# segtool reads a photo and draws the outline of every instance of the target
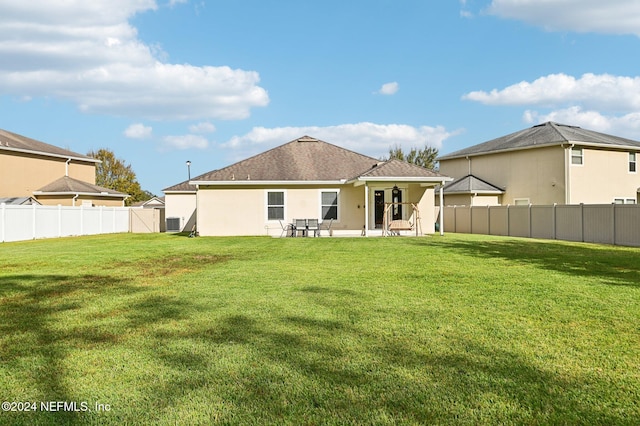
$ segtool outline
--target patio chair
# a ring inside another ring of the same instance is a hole
[[[295,232],[295,236],[298,236],[298,233],[302,232],[302,237],[307,235],[306,223],[306,219],[296,219],[294,220]]]
[[[318,236],[320,236],[321,229],[322,230],[326,230],[329,236],[332,236],[331,226],[333,221],[333,219],[330,219],[327,225],[327,221],[323,221],[321,224],[320,228],[318,231]]]
[[[191,231],[188,237],[191,238],[198,236],[197,229],[196,231],[196,226],[195,223],[192,227]]]
[[[282,230],[280,237],[283,237],[283,235],[289,237],[289,236],[293,236],[293,225],[289,223],[286,224],[281,221],[283,220],[279,220]]]
[[[312,230],[313,231],[313,235],[314,237],[319,236],[320,230],[319,223],[318,219],[308,219],[307,224],[307,231],[309,234]]]

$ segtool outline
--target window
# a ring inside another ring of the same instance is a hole
[[[285,206],[285,195],[283,191],[275,191],[273,192],[267,192],[267,220],[284,220],[285,216],[284,210]]]
[[[518,199],[514,199],[514,204],[517,206],[528,206],[530,203],[530,199],[528,198],[516,198]]]
[[[636,204],[636,200],[631,198],[615,198],[614,200],[614,204]]]
[[[629,154],[629,172],[633,172],[634,173],[637,171],[636,166],[636,153],[634,152],[630,153]]]
[[[583,163],[583,152],[582,148],[577,148],[575,147],[571,149],[571,163],[575,165],[582,165]]]
[[[331,220],[329,219],[338,220],[338,191],[321,191],[321,219],[324,220]]]

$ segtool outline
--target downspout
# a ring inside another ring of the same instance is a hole
[[[79,195],[77,192],[72,200],[72,206],[75,207],[76,205],[76,200],[78,199]]]
[[[71,162],[71,158],[68,158],[65,163],[65,176],[68,177],[69,175],[69,163]]]

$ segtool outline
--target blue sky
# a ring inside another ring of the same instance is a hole
[[[432,145],[444,154],[546,121],[555,121],[640,140],[640,3],[634,0],[374,0],[326,1],[286,0],[105,0],[52,2],[45,0],[0,0],[0,128],[82,153],[106,146],[132,166],[143,188],[162,196],[161,189],[187,179],[186,161],[191,160],[191,176],[217,169],[306,134],[378,158],[394,144],[407,148]]]

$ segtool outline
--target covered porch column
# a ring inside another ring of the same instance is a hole
[[[369,225],[369,187],[367,182],[365,182],[365,200],[364,204],[365,218],[364,237],[368,237]]]

